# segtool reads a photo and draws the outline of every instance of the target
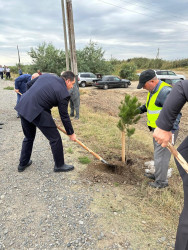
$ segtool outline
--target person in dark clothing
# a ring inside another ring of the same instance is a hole
[[[18,71],[19,75],[22,75],[23,74],[21,69],[20,67]]]
[[[28,83],[31,79],[31,75],[29,74],[24,74],[22,75],[21,75],[15,79],[15,91],[17,94],[17,105],[19,102],[21,97],[20,93],[22,94],[26,92],[27,88],[27,81]],[[19,114],[17,112],[17,118],[19,118]]]
[[[62,172],[74,170],[74,166],[65,164],[64,159],[63,147],[61,137],[58,131],[55,123],[51,115],[51,111],[50,111],[52,107],[58,107],[59,113],[63,124],[67,133],[71,140],[75,141],[76,137],[68,113],[68,104],[70,97],[68,90],[72,88],[75,82],[75,75],[70,71],[65,71],[61,77],[59,77],[49,74],[44,74],[40,76],[34,81],[30,85],[27,91],[23,94],[21,99],[15,108],[19,113],[21,118],[21,122],[23,130],[25,137],[23,141],[21,153],[20,158],[20,163],[18,167],[18,171],[20,172],[24,171],[26,167],[30,166],[33,163],[30,159],[32,151],[33,144],[35,137],[36,132],[36,128],[39,128],[44,135],[49,141],[51,148],[55,164],[54,169],[55,172]]]
[[[157,127],[153,134],[154,139],[165,148],[172,139],[172,135],[171,130],[178,114],[181,110],[184,105],[188,100],[188,79],[180,81],[174,86],[165,103],[157,121],[156,122]],[[181,214],[179,219],[179,223],[177,231],[175,247],[175,250],[188,250],[188,176],[187,172],[183,169],[177,160],[175,159],[176,164],[183,182],[184,196],[184,206]],[[187,136],[178,148],[179,153],[180,153],[188,163],[188,138]]]
[[[139,80],[138,89],[143,88],[148,90],[148,94],[146,104],[140,107],[140,113],[147,112],[147,124],[151,132],[157,127],[156,121],[162,109],[166,99],[172,88],[172,86],[162,81],[157,78],[154,70],[148,69],[150,70],[143,71],[140,75]],[[168,149],[164,148],[153,139],[154,151],[154,159],[155,173],[151,174],[147,173],[144,175],[150,179],[154,180],[154,182],[150,182],[149,185],[154,188],[164,188],[168,186],[167,174],[168,170],[169,163],[171,155]],[[182,114],[179,114],[172,128],[174,137],[174,143],[178,135],[179,127],[179,122]]]
[[[79,90],[76,84],[75,83],[73,89],[72,89],[69,91],[70,95],[70,110],[71,108],[70,115],[72,117],[74,117],[74,111],[76,112],[75,117],[76,121],[77,120],[79,119],[79,115],[80,99],[80,95]]]

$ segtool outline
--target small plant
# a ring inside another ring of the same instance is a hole
[[[84,164],[88,164],[92,161],[86,156],[82,156],[84,157],[80,157],[78,158],[80,163]]]
[[[3,89],[7,90],[14,90],[14,87],[8,86]]]
[[[124,101],[122,101],[120,106],[119,107],[120,110],[119,115],[120,119],[117,126],[121,130],[122,134],[122,162],[125,162],[125,150],[126,152],[125,141],[127,135],[127,148],[126,161],[127,163],[130,143],[130,138],[134,133],[135,132],[135,128],[131,127],[130,126],[137,123],[140,118],[140,110],[138,109],[141,104],[140,102],[139,104],[137,97],[132,97],[132,99],[130,95],[125,95],[125,97]],[[125,135],[126,132],[126,137]]]
[[[72,148],[68,148],[67,152],[70,154],[73,154],[73,152]]]

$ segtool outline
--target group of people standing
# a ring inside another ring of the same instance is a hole
[[[0,67],[0,78],[3,79],[4,78],[4,74],[6,79],[10,79],[11,77],[10,72],[10,68],[8,66],[4,66],[4,68],[1,64]]]

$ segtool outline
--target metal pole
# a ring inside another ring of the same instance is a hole
[[[62,10],[63,25],[64,33],[64,39],[65,47],[66,63],[66,70],[69,70],[69,55],[68,50],[67,39],[66,24],[65,15],[64,0],[61,0]]]
[[[67,17],[68,28],[69,38],[69,45],[71,57],[71,68],[73,72],[77,77],[78,74],[77,64],[76,49],[75,41],[74,26],[73,16],[72,5],[72,0],[66,0]]]

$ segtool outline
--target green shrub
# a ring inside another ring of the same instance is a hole
[[[120,77],[126,79],[133,80],[135,79],[137,75],[136,74],[136,69],[137,69],[135,65],[136,64],[130,63],[124,63],[123,65],[122,63],[121,69],[119,73]]]

